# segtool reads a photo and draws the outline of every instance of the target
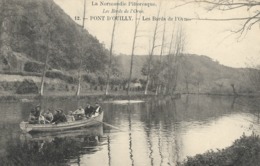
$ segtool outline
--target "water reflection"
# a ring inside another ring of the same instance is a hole
[[[6,151],[4,155],[0,157],[0,163],[3,165],[61,165],[77,163],[76,164],[80,165],[81,160],[81,156],[87,154],[89,155],[94,153],[97,151],[102,150],[102,145],[105,139],[102,139],[103,132],[103,128],[100,124],[100,126],[94,127],[87,129],[53,133],[40,133],[29,135],[31,134],[21,134],[19,139],[11,139],[6,142],[7,146]]]
[[[223,148],[232,144],[233,141],[238,138],[244,133],[249,135],[253,132],[260,134],[259,115],[257,99],[251,98],[215,97],[199,96],[182,96],[182,98],[177,100],[168,99],[166,100],[157,98],[145,103],[128,103],[124,105],[107,102],[101,103],[104,111],[104,121],[121,129],[119,130],[105,126],[91,130],[91,129],[48,134],[22,135],[19,128],[19,123],[23,120],[27,119],[31,107],[37,104],[41,103],[44,108],[60,108],[65,110],[65,112],[76,109],[78,105],[85,106],[87,101],[81,100],[45,100],[23,103],[0,103],[0,109],[1,113],[0,120],[0,162],[6,164],[15,165],[45,165],[106,165],[113,166],[130,165],[128,166],[149,165],[154,166],[175,165],[179,162],[183,161],[186,157],[205,152],[210,149]]]
[[[110,148],[111,150],[110,143],[110,136],[107,136],[107,140],[108,146],[107,144],[108,156],[108,165],[111,166],[111,152]]]
[[[134,166],[134,159],[132,145],[132,127],[131,114],[131,110],[129,109],[129,105],[127,105],[128,119],[129,125],[128,123],[129,127],[129,130],[128,128],[129,134],[129,151],[130,155],[131,165]]]

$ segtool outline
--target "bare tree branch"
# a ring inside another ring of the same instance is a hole
[[[248,7],[259,6],[260,4],[260,2],[240,2],[234,3],[233,0],[231,4],[229,1],[226,0],[224,1],[219,0],[218,2],[214,1],[201,1],[196,0],[192,1],[186,2],[180,5],[176,5],[173,9],[180,7],[185,6],[189,4],[198,3],[203,3],[212,5],[221,6],[228,6],[232,8],[233,7],[234,9],[242,7]]]
[[[196,20],[211,21],[238,21],[251,19],[253,18],[251,17],[244,17],[240,18],[188,18],[192,20]],[[254,17],[253,19],[260,19],[260,17]]]
[[[213,21],[245,21],[240,29],[232,32],[236,33],[240,34],[239,38],[243,35],[247,33],[247,31],[251,29],[251,27],[257,23],[260,19],[259,14],[260,16],[260,11],[255,7],[260,7],[260,2],[258,1],[244,0],[193,0],[191,1],[185,2],[179,5],[176,5],[173,9],[191,4],[202,4],[206,5],[206,10],[210,11],[214,10],[229,11],[233,10],[234,11],[241,8],[246,8],[246,9],[250,14],[251,16],[253,13],[253,16],[241,17],[220,18],[190,18],[190,20],[194,20]]]

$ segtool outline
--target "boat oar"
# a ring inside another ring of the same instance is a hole
[[[94,120],[104,124],[105,125],[106,125],[112,128],[125,132],[125,131],[117,127],[107,123],[94,119]]]

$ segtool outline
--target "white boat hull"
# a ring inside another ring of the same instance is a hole
[[[57,124],[29,124],[28,122],[24,122],[24,121],[20,123],[20,128],[25,132],[44,132],[61,131],[67,130],[84,127],[91,126],[102,123],[103,119],[103,112],[101,112],[98,116],[87,119],[70,122],[66,122]]]

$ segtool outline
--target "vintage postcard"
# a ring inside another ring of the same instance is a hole
[[[259,100],[260,94],[260,46],[260,2],[251,0],[0,0],[0,166],[61,166],[65,165],[98,166],[191,166],[218,165],[255,166],[259,165],[260,140],[258,136],[260,132]]]

